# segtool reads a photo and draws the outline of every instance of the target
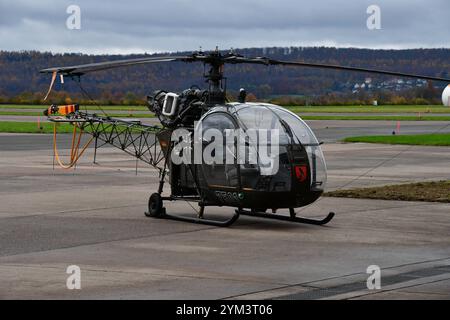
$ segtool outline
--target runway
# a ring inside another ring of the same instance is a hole
[[[98,165],[93,164],[91,148],[75,170],[52,169],[51,136],[0,134],[0,244],[0,298],[65,299],[313,299],[450,299],[450,208],[448,204],[354,199],[322,198],[312,206],[298,210],[301,216],[319,218],[334,210],[337,216],[328,226],[320,227],[242,217],[231,228],[219,228],[158,219],[145,218],[144,213],[149,194],[156,190],[157,172],[141,163],[136,176],[134,159],[112,148],[99,149]],[[328,185],[330,190],[342,188],[427,180],[450,179],[449,149],[444,147],[395,146],[360,144],[325,143],[324,151],[328,166]],[[339,128],[337,123],[316,122],[311,125],[318,130],[321,139],[332,141],[348,130],[361,130],[364,123],[354,123],[353,127]],[[381,267],[381,290],[368,290],[365,285],[368,275],[366,271],[371,264]],[[70,264],[81,267],[81,290],[68,290],[66,269]],[[165,203],[168,212],[193,215],[193,209],[185,203]],[[219,216],[231,215],[231,208],[212,208],[209,213]],[[434,130],[438,127],[414,126],[418,130]],[[371,130],[380,130],[375,124]]]
[[[319,141],[327,143],[337,142],[349,136],[374,135],[390,135],[395,130],[397,130],[397,121],[340,120],[310,120],[306,122],[313,130]],[[42,150],[50,147],[52,136],[35,134],[28,135],[0,134],[0,145],[3,150]],[[444,121],[400,121],[400,134],[419,134],[442,133],[450,132],[450,122]],[[24,118],[28,121],[36,121],[36,117],[5,116],[1,116],[0,121],[25,121],[21,118]],[[156,119],[141,119],[144,124],[155,125],[159,123]],[[66,142],[69,139],[63,139],[62,143]]]

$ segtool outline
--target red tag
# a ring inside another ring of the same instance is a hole
[[[306,165],[302,165],[300,166],[295,166],[295,173],[297,178],[300,182],[304,182],[307,178],[308,177],[308,173],[307,166]]]

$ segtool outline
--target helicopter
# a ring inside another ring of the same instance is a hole
[[[148,109],[160,120],[160,125],[147,125],[138,120],[125,120],[82,111],[78,104],[63,106],[52,105],[43,113],[54,123],[68,122],[74,126],[74,138],[77,130],[88,133],[95,142],[94,163],[98,147],[112,145],[158,169],[159,173],[158,190],[149,196],[147,216],[224,227],[232,225],[241,215],[316,225],[326,225],[336,214],[330,211],[323,219],[314,219],[297,216],[295,209],[310,205],[320,198],[326,187],[327,169],[320,143],[308,125],[296,114],[280,106],[259,102],[247,103],[245,89],[240,90],[237,102],[228,102],[224,66],[228,64],[253,64],[267,66],[305,67],[357,72],[449,82],[450,79],[391,71],[336,65],[291,61],[283,61],[262,57],[245,57],[234,52],[223,53],[217,49],[206,53],[201,51],[182,56],[174,55],[158,57],[147,57],[44,69],[39,72],[52,74],[51,83],[45,98],[49,96],[57,76],[81,79],[83,75],[91,72],[129,66],[179,61],[188,63],[199,62],[205,65],[204,77],[208,86],[206,90],[195,86],[178,93],[161,90],[155,91],[147,97]],[[197,216],[193,217],[168,213],[163,204],[167,201],[186,201],[198,204]],[[236,208],[231,217],[225,220],[205,218],[205,207],[222,206]],[[85,145],[81,151],[72,150],[70,168],[74,165],[86,148]],[[259,143],[264,140],[262,146],[268,148],[276,147],[275,153],[261,152]],[[170,185],[170,195],[162,195],[167,181]],[[276,213],[281,209],[289,209],[289,215]],[[205,161],[202,155],[212,156],[214,161]],[[259,130],[263,131],[260,137],[252,134]],[[200,153],[200,161],[191,161]],[[232,137],[223,141],[219,136]],[[250,161],[241,155],[249,155]],[[80,146],[80,137],[77,143],[71,143]],[[263,158],[262,153],[271,155]]]

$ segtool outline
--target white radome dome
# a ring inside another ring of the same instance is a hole
[[[446,106],[450,106],[450,85],[448,85],[444,90],[442,94],[442,100],[444,105]]]

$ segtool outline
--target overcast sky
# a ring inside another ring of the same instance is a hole
[[[251,47],[280,46],[305,46],[318,45],[348,47],[391,48],[450,47],[450,12],[448,0],[307,0],[279,0],[275,1],[251,0],[163,0],[157,1],[147,0],[97,1],[81,0],[0,0],[0,50],[34,50],[60,52],[106,53],[134,53],[191,50],[195,50],[202,46],[204,50],[213,49],[217,44],[221,49]],[[78,5],[81,10],[81,30],[69,30],[66,26],[67,15],[66,10],[69,5]],[[369,16],[366,12],[369,5],[378,5],[381,10],[381,30],[368,30],[366,23]]]

